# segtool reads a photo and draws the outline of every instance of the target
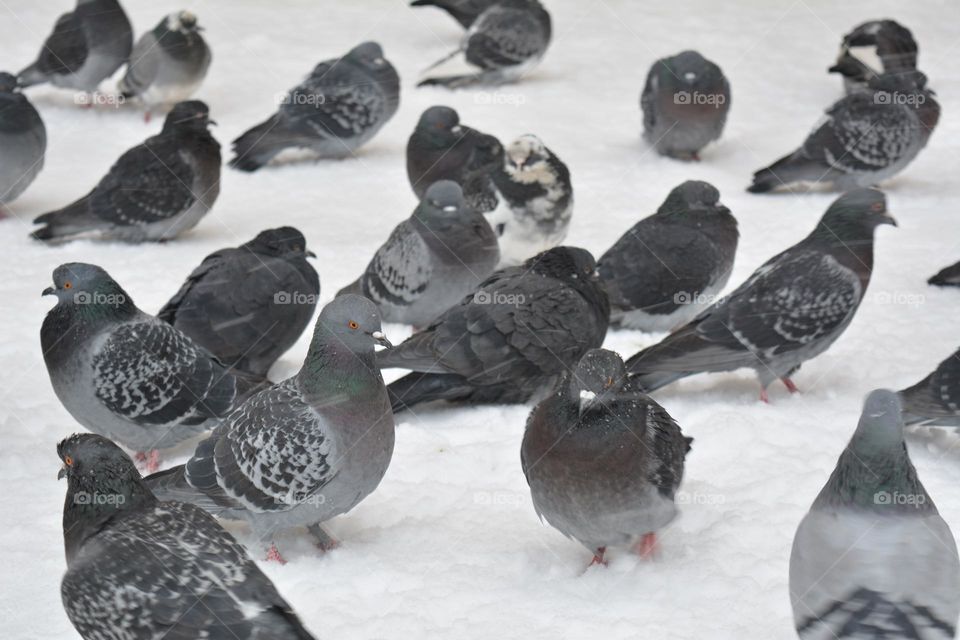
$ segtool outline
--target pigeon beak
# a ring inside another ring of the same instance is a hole
[[[392,344],[381,331],[375,331],[370,334],[375,340],[378,344],[388,349],[393,348]]]
[[[895,227],[898,227],[898,224],[895,218],[893,218],[888,212],[881,217],[881,224],[888,224]]]
[[[840,65],[836,64],[827,69],[829,73],[839,73],[841,72]]]
[[[54,287],[47,287],[42,291],[41,296],[53,295],[56,291]]]
[[[305,253],[306,256],[310,258],[315,258],[317,257],[315,253],[309,250],[306,250]]]
[[[66,477],[68,472],[68,469],[66,465],[63,465],[59,471],[57,477],[58,481]]]
[[[207,124],[213,126],[218,126],[218,124],[215,120],[208,118],[207,120]]]

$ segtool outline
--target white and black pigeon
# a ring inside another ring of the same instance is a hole
[[[60,15],[51,34],[44,43],[35,62],[18,73],[18,83],[23,88],[48,82],[57,87],[71,89],[91,94],[96,92],[101,82],[115,73],[129,59],[133,45],[132,27],[129,20],[118,0],[77,0],[75,10]]]
[[[955,287],[960,286],[960,261],[940,270],[938,273],[928,279],[928,284],[944,287],[949,286]]]
[[[127,98],[137,97],[146,106],[145,121],[150,120],[152,110],[166,108],[190,98],[197,90],[205,78],[212,58],[210,49],[201,34],[202,28],[198,25],[196,16],[188,11],[180,11],[168,15],[153,29],[138,40],[132,52],[126,72],[118,85],[122,95]]]
[[[537,401],[551,391],[562,375],[575,365],[586,351],[602,346],[609,322],[609,308],[606,295],[597,281],[595,260],[585,249],[560,246],[538,255],[519,266],[497,271],[473,293],[398,346],[379,354],[378,363],[381,367],[410,369],[414,372],[388,385],[394,411],[437,400],[503,404]]]
[[[458,48],[426,69],[425,73],[454,61],[459,68],[455,71],[425,78],[417,86],[442,86],[453,89],[473,86],[500,85],[517,81],[539,64],[551,41],[552,27],[550,15],[538,0],[500,0],[482,12],[471,24]]]
[[[180,331],[138,309],[131,298],[105,270],[92,264],[66,263],[53,271],[53,286],[45,289],[42,295],[55,295],[57,302],[44,319],[40,333],[43,356],[54,391],[66,410],[86,429],[104,435],[139,453],[137,457],[153,470],[159,466],[159,449],[167,449],[216,426],[235,406],[256,389],[258,381],[232,375],[225,366]]]
[[[463,28],[468,29],[484,11],[502,0],[413,0],[410,4],[411,7],[433,6],[442,9],[459,23]]]
[[[189,276],[181,288],[158,313],[158,317],[184,333],[226,365],[264,379],[270,368],[300,337],[312,320],[320,292],[319,275],[306,259],[315,255],[307,250],[304,235],[292,226],[264,230],[253,239],[235,248],[225,248],[209,255]]]
[[[885,195],[875,189],[856,189],[845,194],[832,203],[811,234],[797,244],[768,260],[732,293],[709,307],[689,323],[673,332],[660,342],[637,353],[627,361],[628,370],[646,391],[652,391],[679,379],[702,372],[730,371],[742,368],[754,368],[761,385],[761,400],[767,402],[767,386],[779,378],[792,393],[797,390],[790,377],[806,361],[826,351],[850,324],[867,289],[873,268],[874,231],[878,225],[896,223],[887,212]]]
[[[484,216],[467,205],[460,187],[455,182],[443,180],[432,184],[411,216],[396,227],[384,244],[380,246],[361,277],[336,295],[361,294],[378,305],[383,320],[423,327],[474,290],[494,271],[500,256],[496,235]]]
[[[67,569],[61,583],[61,597],[65,611],[80,636],[86,640],[128,639],[137,640],[164,638],[170,640],[204,638],[220,640],[313,640],[295,613],[238,542],[208,514],[194,505],[159,501],[146,486],[129,457],[110,440],[94,434],[75,434],[58,443],[57,452],[63,463],[59,476],[68,480],[63,512],[63,530]]]
[[[836,63],[827,71],[841,74],[846,91],[850,93],[864,89],[870,79],[885,74],[893,74],[917,70],[918,47],[909,29],[893,20],[886,19],[864,22],[843,37]]]
[[[899,392],[902,405],[904,422],[908,425],[920,425],[960,427],[960,349],[938,365],[932,373],[912,386]]]
[[[627,328],[654,332],[674,329],[691,320],[714,301],[727,282],[732,271],[739,235],[736,219],[721,202],[718,190],[707,182],[690,180],[674,188],[655,214],[641,220],[615,242],[598,260],[598,272],[610,299],[612,323]]]
[[[167,115],[161,132],[123,154],[90,193],[67,207],[41,215],[33,223],[45,225],[31,233],[33,238],[45,241],[61,241],[82,237],[130,242],[159,241],[169,240],[194,227],[211,209],[219,194],[221,161],[220,146],[207,129],[212,123],[207,105],[198,100],[178,103]]]
[[[521,461],[537,514],[564,535],[583,544],[594,556],[592,564],[605,564],[604,553],[610,547],[630,547],[643,558],[651,558],[657,547],[656,533],[673,520],[677,513],[674,498],[683,476],[685,456],[691,444],[672,417],[628,378],[620,355],[600,348],[588,351],[552,394],[535,407],[528,418],[521,448]]]
[[[671,57],[660,59],[650,69],[640,99],[640,104],[643,114],[644,137],[659,154],[683,160],[698,160],[701,149],[721,136],[731,104],[730,86],[720,67],[697,52],[688,50]]]
[[[826,117],[807,138],[800,148],[754,174],[752,183],[747,190],[754,193],[791,190],[799,184],[827,185],[836,190],[844,190],[875,185],[901,172],[926,145],[940,117],[940,108],[932,91],[926,88],[926,78],[921,72],[909,72],[897,75],[887,75],[869,80],[870,90],[853,93],[841,99],[827,110]]]
[[[560,245],[566,237],[573,210],[573,189],[568,168],[537,136],[525,133],[505,148],[502,169],[493,172],[492,177],[498,199],[497,208],[487,215],[499,238],[501,257],[500,267],[517,265],[547,249]]]
[[[954,536],[922,484],[907,452],[897,394],[887,390],[874,390],[866,399],[858,426],[829,479],[797,529],[790,558],[789,585],[795,628],[801,640],[889,639],[946,640],[955,637],[960,608],[960,568]]]
[[[258,170],[283,151],[289,149],[306,149],[322,159],[349,157],[372,138],[395,114],[399,105],[399,77],[393,65],[385,58],[381,46],[375,42],[363,42],[341,57],[320,62],[306,79],[286,95],[277,112],[233,141],[234,158],[229,162],[233,168],[249,172]]]
[[[379,314],[373,302],[352,294],[335,298],[321,311],[304,365],[296,375],[257,394],[240,406],[198,447],[187,463],[148,477],[145,481],[159,498],[195,503],[221,518],[247,520],[257,538],[269,548],[267,559],[285,562],[273,539],[276,531],[305,525],[325,550],[338,544],[320,524],[351,510],[377,487],[391,460],[394,444],[394,421],[384,383],[375,361],[374,345],[390,346],[382,334]]]
[[[0,72],[0,218],[6,214],[6,205],[13,202],[29,187],[41,170],[44,163],[47,139],[45,125],[38,112],[26,97],[17,88],[16,78],[8,73]]]

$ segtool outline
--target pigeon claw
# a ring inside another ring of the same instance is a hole
[[[146,474],[152,474],[159,471],[161,459],[159,451],[155,449],[147,452],[137,452],[134,457],[136,463],[139,469]]]
[[[595,565],[607,566],[608,564],[604,558],[606,547],[598,547],[595,552],[593,557],[587,568],[589,568]]]
[[[759,398],[762,403],[768,404],[770,403],[768,395],[766,388],[762,388],[760,394]]]
[[[270,547],[268,548],[267,553],[265,559],[267,561],[280,563],[278,564],[282,565],[288,564],[287,562],[280,553],[275,543],[271,543]]]
[[[656,533],[652,532],[643,535],[639,541],[634,545],[633,550],[644,560],[651,560],[654,558],[657,551],[657,542]]]
[[[780,380],[791,394],[800,392],[798,388],[789,377],[785,377]]]

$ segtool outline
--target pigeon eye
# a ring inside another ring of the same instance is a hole
[[[871,209],[876,212],[881,212],[883,209],[883,204],[878,202],[871,205]]]
[[[351,320],[351,321],[347,322],[350,329],[355,330],[359,328],[359,326],[357,322]]]
[[[67,455],[65,456],[64,457],[64,462],[67,466],[71,466],[71,468],[73,464],[73,460],[71,456]]]
[[[612,386],[613,382],[613,378],[609,376],[606,382],[606,386],[608,387]]]
[[[64,289],[68,289],[72,288],[72,283],[68,281],[64,283],[63,286]]]

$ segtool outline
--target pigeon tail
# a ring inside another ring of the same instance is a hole
[[[227,509],[215,501],[211,497],[189,484],[185,474],[186,465],[180,465],[146,476],[143,481],[159,501],[175,501],[193,504],[200,507],[214,516]]]
[[[242,171],[253,172],[267,164],[272,158],[291,145],[287,139],[278,139],[279,130],[282,126],[277,115],[273,115],[266,121],[248,130],[233,142],[233,149],[235,156],[229,163],[231,167]]]
[[[746,190],[752,193],[766,193],[799,181],[810,180],[819,180],[824,177],[824,170],[816,166],[799,150],[784,157],[767,167],[756,172],[753,177],[753,182]]]
[[[84,198],[62,209],[46,213],[34,219],[33,223],[47,225],[32,232],[31,235],[34,239],[46,241],[67,237],[94,230],[102,226],[103,222],[97,218],[90,212],[87,198]]]
[[[456,75],[433,77],[424,79],[417,84],[418,87],[435,86],[441,86],[450,89],[457,89],[484,84],[484,80],[485,74],[480,73],[476,74],[468,74]]]
[[[455,400],[462,399],[468,396],[471,390],[469,385],[465,385],[463,377],[453,374],[436,374],[413,372],[388,385],[387,389],[393,411],[397,412],[414,407],[415,405],[436,400]]]

